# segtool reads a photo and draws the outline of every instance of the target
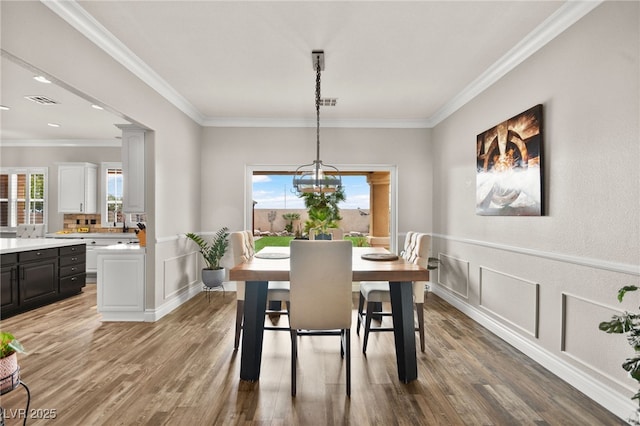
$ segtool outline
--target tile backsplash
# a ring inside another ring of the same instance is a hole
[[[72,232],[77,232],[81,228],[89,228],[88,232],[93,233],[97,233],[122,232],[121,228],[117,228],[109,227],[104,229],[101,225],[101,214],[64,214],[63,225],[63,230],[68,230]],[[131,228],[129,232],[135,232]]]

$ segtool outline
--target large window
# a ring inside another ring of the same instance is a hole
[[[146,221],[146,214],[128,214],[123,211],[123,187],[124,179],[122,171],[122,163],[116,162],[104,162],[101,167],[102,181],[102,195],[101,214],[103,227],[122,227],[126,222],[127,226],[137,223]]]
[[[373,223],[373,226],[384,230],[383,235],[389,235],[391,251],[397,251],[397,170],[395,165],[347,165],[335,164],[343,174],[343,179],[348,175],[384,176],[386,183],[385,187],[378,182],[379,187],[385,191],[371,192],[378,194],[377,202],[372,198],[366,197],[366,190],[362,195],[347,189],[347,204],[341,206],[341,213],[346,209],[353,209],[364,218],[371,218],[366,222]],[[294,201],[295,195],[290,193],[290,188],[286,186],[297,167],[293,165],[246,165],[245,170],[245,229],[256,229],[256,210],[266,205],[269,210],[275,209],[275,205],[269,206],[267,197],[259,192],[264,189],[253,185],[265,179],[264,175],[289,175],[286,181],[280,184],[275,198],[282,200],[282,208],[290,209],[295,207]],[[276,211],[273,217],[274,230],[277,225],[275,221],[279,219],[281,215]],[[383,222],[373,222],[373,217],[383,218]],[[271,230],[271,221],[264,226],[267,230]],[[360,184],[357,182],[347,182],[352,187]],[[369,231],[375,235],[375,229]],[[381,202],[382,198],[386,198],[385,202]],[[351,228],[344,231],[352,231]],[[286,198],[286,208],[284,205]]]
[[[47,168],[1,168],[0,173],[0,228],[4,230],[15,230],[18,224],[47,224],[46,200],[47,196]]]

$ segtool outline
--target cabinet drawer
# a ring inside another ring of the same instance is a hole
[[[18,253],[18,257],[20,262],[25,262],[50,258],[54,258],[58,256],[58,248],[50,248],[52,249],[47,249],[27,251]]]
[[[86,272],[85,271],[85,266],[84,262],[79,264],[75,264],[67,266],[61,266],[60,269],[59,275],[61,279],[65,277],[66,277],[82,273]]]
[[[4,266],[8,266],[17,263],[17,253],[7,253],[9,254],[4,254],[0,255],[0,265]]]
[[[84,244],[78,244],[78,245],[63,247],[60,248],[60,256],[63,256],[77,254],[84,254],[86,251],[86,245]]]
[[[84,273],[59,279],[59,293],[61,294],[75,292],[79,292],[81,288],[85,287],[86,283],[86,275]]]
[[[83,265],[85,262],[85,254],[83,253],[84,254],[71,255],[60,257],[60,267],[65,266],[78,264],[82,263]]]

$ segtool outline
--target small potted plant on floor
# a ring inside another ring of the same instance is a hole
[[[195,242],[199,247],[206,266],[202,270],[202,280],[204,285],[210,288],[221,286],[224,281],[225,275],[225,269],[220,263],[228,248],[229,242],[228,238],[229,234],[227,226],[217,231],[211,242],[207,242],[203,237],[194,233],[187,233],[185,236]]]
[[[0,394],[3,394],[15,388],[19,383],[19,370],[17,358],[17,353],[25,353],[23,346],[15,338],[11,333],[0,331]]]

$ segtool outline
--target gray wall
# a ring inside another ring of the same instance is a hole
[[[315,128],[205,128],[203,134],[202,157],[202,179],[218,191],[209,188],[203,193],[202,206],[203,229],[212,230],[221,222],[233,229],[244,229],[245,189],[245,167],[251,165],[287,165],[292,166],[310,163],[315,157]],[[397,167],[398,187],[403,189],[398,191],[398,233],[416,229],[431,230],[432,194],[432,159],[429,129],[375,129],[321,128],[321,159],[326,163],[334,165],[392,165]]]
[[[640,227],[639,42],[639,2],[606,2],[433,130],[434,179],[433,250],[442,260],[435,291],[622,417],[631,415],[631,397],[639,387],[620,367],[631,351],[623,336],[599,332],[597,324],[622,309],[637,310],[639,297],[631,293],[623,305],[616,301],[617,290],[624,285],[638,284]],[[544,149],[545,189],[549,212],[543,217],[491,217],[475,215],[475,141],[478,134],[540,102],[544,105]]]

